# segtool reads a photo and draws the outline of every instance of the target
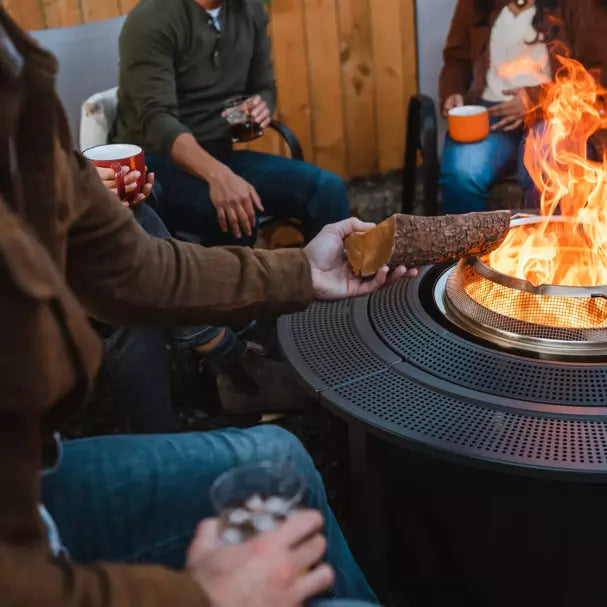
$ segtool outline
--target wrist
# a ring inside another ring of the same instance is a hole
[[[322,273],[314,264],[307,250],[307,246],[302,249],[303,256],[306,260],[308,264],[310,281],[311,289],[314,297],[317,296],[319,280],[320,276]]]
[[[217,160],[213,158],[211,162],[207,163],[203,168],[201,172],[201,175],[204,180],[210,183],[216,180],[221,178],[229,169],[226,165]]]

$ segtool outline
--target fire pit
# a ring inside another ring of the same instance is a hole
[[[374,504],[382,492],[373,484],[390,461],[376,462],[369,473],[368,446],[376,436],[406,451],[396,475],[419,468],[418,460],[439,461],[446,471],[439,481],[432,471],[419,501],[420,518],[411,522],[403,537],[416,537],[422,525],[419,553],[426,558],[433,518],[424,514],[438,509],[432,498],[447,486],[438,504],[452,500],[469,477],[479,478],[469,499],[492,505],[487,518],[471,515],[462,540],[449,548],[458,558],[441,555],[438,571],[454,571],[465,559],[457,552],[470,542],[471,529],[479,529],[474,545],[483,558],[466,573],[483,572],[476,581],[493,579],[492,596],[482,604],[514,604],[515,599],[501,585],[500,572],[526,561],[520,545],[536,550],[519,569],[528,571],[532,585],[540,568],[549,579],[557,600],[567,597],[569,604],[597,604],[579,600],[579,586],[590,587],[592,560],[577,557],[587,549],[586,537],[598,538],[593,547],[601,552],[607,539],[595,517],[584,517],[595,506],[602,512],[607,505],[607,153],[600,162],[588,160],[587,142],[591,133],[607,127],[607,118],[596,108],[597,96],[606,94],[577,62],[563,59],[565,69],[546,93],[544,113],[547,126],[528,140],[524,161],[542,194],[541,215],[515,218],[505,242],[487,256],[424,268],[419,275],[357,300],[315,304],[303,313],[281,318],[278,337],[289,361],[322,403],[349,421],[353,472],[352,497],[356,529],[364,534],[362,556],[376,576],[382,567],[377,547],[381,525],[369,526],[386,515]],[[448,536],[459,537],[462,516],[478,511],[464,500],[464,509],[437,525]],[[565,566],[570,584],[567,589],[553,580],[555,568]],[[507,534],[491,526],[491,521],[513,522]],[[535,541],[520,533],[531,519]],[[496,543],[507,546],[509,557],[503,560]],[[564,538],[574,521],[580,532]],[[412,483],[411,476],[393,483],[398,487]],[[459,485],[451,490],[452,478],[457,477]]]
[[[480,307],[467,293],[459,275],[482,276],[470,259],[455,265],[428,267],[417,276],[355,301],[315,304],[305,312],[280,319],[279,336],[285,354],[309,387],[315,390],[322,402],[350,420],[365,423],[369,431],[408,447],[483,466],[501,466],[544,477],[569,477],[579,480],[607,480],[607,359],[605,337],[601,329],[565,329],[536,325],[486,310],[481,325],[478,312]]]

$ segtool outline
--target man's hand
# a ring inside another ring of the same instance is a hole
[[[219,522],[216,518],[203,521],[199,526],[189,549],[186,568],[206,594],[212,607],[301,607],[306,600],[328,589],[333,582],[334,575],[330,565],[319,564],[326,550],[326,539],[320,534],[324,522],[317,511],[303,510],[297,512],[275,530],[238,545],[222,545],[219,535]]]
[[[528,96],[524,88],[511,90],[504,90],[503,94],[513,96],[512,100],[501,103],[490,108],[489,111],[490,115],[503,118],[492,126],[490,130],[495,131],[499,130],[510,131],[517,129],[523,124],[526,111],[529,104],[528,100]]]
[[[354,276],[344,253],[344,238],[353,232],[367,232],[375,226],[371,223],[366,223],[354,218],[324,227],[319,235],[304,248],[304,252],[308,258],[311,268],[314,294],[317,299],[326,300],[335,300],[367,294],[372,292],[384,285],[398,280],[407,275],[411,276],[417,274],[416,270],[408,270],[402,266],[395,269],[391,274],[388,267],[381,268],[372,280],[363,280]]]
[[[132,201],[122,200],[123,206],[134,206],[146,200],[151,194],[154,183],[154,174],[150,173],[147,177],[147,182],[144,186],[143,191],[138,194]],[[118,196],[117,185],[115,179],[114,170],[110,168],[95,167],[105,187]],[[140,171],[131,171],[129,167],[123,166],[122,170],[124,178],[125,190],[127,194],[135,190],[137,186],[137,181],[140,176]]]
[[[220,164],[216,174],[208,179],[211,200],[216,210],[220,227],[224,232],[228,232],[228,227],[236,238],[242,238],[242,231],[248,236],[252,235],[253,228],[256,223],[255,210],[264,211],[261,201],[254,187],[230,170],[227,166]]]
[[[246,101],[246,105],[248,113],[253,120],[255,122],[265,129],[271,123],[271,113],[266,103],[259,95],[255,95]]]
[[[450,110],[456,107],[460,107],[464,105],[464,100],[462,95],[458,94],[453,94],[447,98],[443,107],[442,113],[443,117],[447,117]]]

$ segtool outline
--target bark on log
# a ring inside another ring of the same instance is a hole
[[[354,233],[345,239],[346,254],[355,275],[365,277],[373,276],[382,266],[387,265],[392,268],[401,265],[412,268],[454,260],[470,255],[479,256],[494,250],[502,243],[509,229],[510,221],[510,211],[499,211],[430,217],[395,214],[366,233]]]

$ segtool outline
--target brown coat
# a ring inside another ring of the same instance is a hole
[[[72,147],[65,117],[54,90],[56,60],[38,47],[0,9],[0,21],[24,59],[21,114],[16,124],[7,118],[10,89],[7,78],[0,77],[0,129],[14,132],[19,169],[13,181],[23,189],[22,197],[7,185],[7,139],[0,134],[0,381],[0,604],[14,606],[182,606],[203,607],[208,603],[203,591],[186,574],[151,566],[96,565],[87,568],[52,559],[37,509],[40,498],[39,475],[42,464],[42,443],[59,421],[78,410],[100,364],[101,346],[86,317],[90,314],[116,324],[175,324],[241,322],[261,315],[301,310],[312,300],[310,265],[301,251],[262,252],[241,248],[207,248],[148,237],[114,196],[106,191],[91,166]],[[4,47],[0,47],[0,59],[6,57]]]
[[[560,0],[561,8],[567,34],[570,40],[572,57],[578,60],[588,69],[594,70],[598,76],[603,86],[607,86],[607,2],[604,9],[597,0]]]
[[[444,63],[439,80],[439,90],[441,109],[449,96],[456,94],[464,96],[466,103],[475,103],[480,101],[486,85],[486,77],[490,62],[490,52],[489,45],[491,30],[499,14],[509,2],[508,0],[497,0],[486,24],[481,23],[481,16],[475,8],[475,0],[458,0],[445,47],[443,53]],[[554,40],[548,44],[553,72],[558,68],[557,54],[565,52],[568,47],[567,36],[561,20],[560,9],[550,16],[550,26],[556,28]],[[536,100],[539,95],[539,87],[527,87],[531,100]]]
[[[589,70],[593,71],[602,85],[607,87],[607,2],[603,8],[598,0],[560,0],[561,8],[567,34],[571,42],[571,53],[573,58],[578,60]],[[596,136],[591,139],[597,155],[601,157],[603,152],[607,147],[607,130],[597,131]],[[603,99],[603,105],[607,107],[607,99]]]

